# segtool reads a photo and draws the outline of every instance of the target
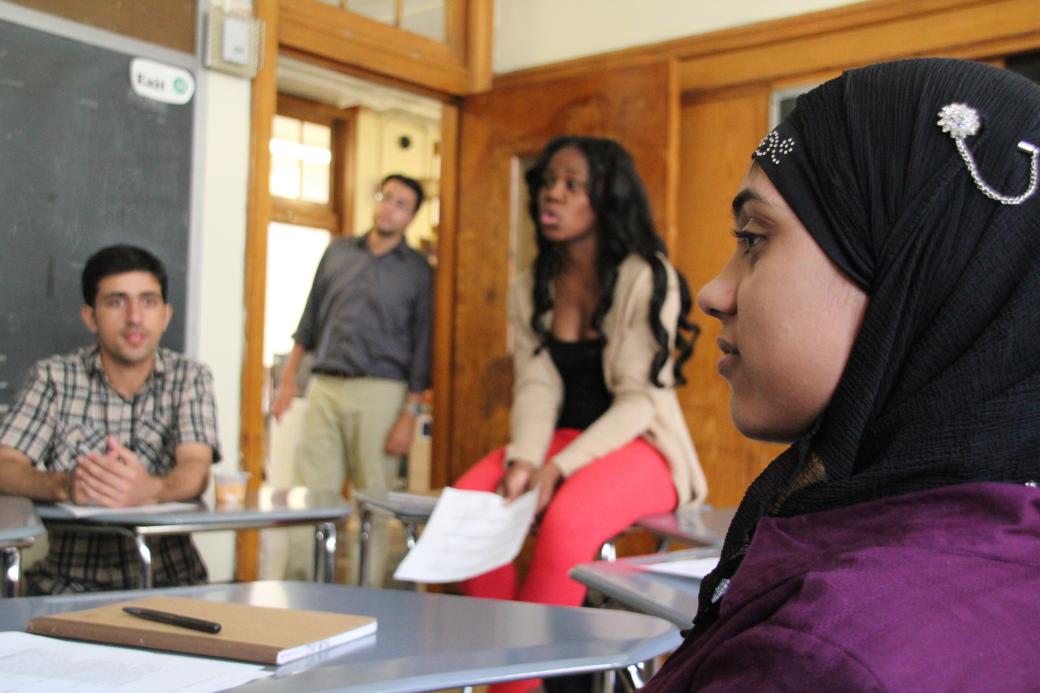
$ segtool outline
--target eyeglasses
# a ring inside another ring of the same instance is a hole
[[[402,197],[398,197],[382,192],[377,192],[373,198],[376,204],[386,203],[399,210],[409,212],[413,210],[413,201]]]

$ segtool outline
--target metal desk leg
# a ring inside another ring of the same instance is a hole
[[[20,578],[20,552],[18,548],[11,547],[3,550],[2,554],[0,554],[0,564],[3,568],[2,587],[0,594],[3,598],[17,597],[17,591]]]
[[[371,537],[372,525],[372,512],[366,507],[362,509],[360,521],[359,540],[358,581],[358,586],[365,586],[366,582],[366,572],[368,560],[369,542]]]
[[[315,525],[314,581],[330,583],[334,581],[335,561],[335,555],[337,540],[337,531],[334,524],[326,522]]]
[[[644,686],[652,673],[647,670],[646,663],[639,663],[631,665],[617,672],[619,681],[626,693],[633,693]]]
[[[415,523],[407,521],[403,522],[406,534],[406,545],[409,550],[413,549],[417,542],[417,528]]]
[[[141,560],[141,589],[150,589],[154,587],[154,578],[152,566],[152,559],[151,552],[144,537],[140,535],[134,535],[134,541],[136,546]]]
[[[402,520],[404,526],[406,537],[406,546],[409,551],[413,549],[417,542],[417,536],[418,532],[416,523],[408,521]],[[417,585],[413,582],[407,582],[407,589],[412,590],[417,590]]]

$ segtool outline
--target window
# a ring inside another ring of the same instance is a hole
[[[330,175],[332,158],[330,126],[277,114],[274,120],[272,138],[270,142],[271,162],[271,178],[270,183],[272,195],[283,198],[323,204],[328,204],[330,200]]]
[[[277,111],[272,124],[272,134],[269,146],[271,159],[269,184],[272,197],[272,218],[280,223],[326,229],[333,235],[349,235],[352,230],[352,219],[349,211],[352,201],[345,185],[352,153],[346,150],[351,147],[349,133],[353,132],[356,109],[341,109],[325,104],[286,94],[279,94]]]
[[[268,225],[267,280],[264,326],[264,366],[271,367],[278,356],[292,350],[292,337],[304,306],[318,262],[332,237],[351,233],[352,224],[348,210],[352,201],[344,183],[352,154],[350,139],[346,135],[354,126],[355,112],[280,93],[269,146],[271,158],[269,186],[272,197],[272,222]]]
[[[418,34],[442,43],[446,42],[446,20],[444,0],[323,0],[326,4],[338,7],[378,22],[413,33]]]

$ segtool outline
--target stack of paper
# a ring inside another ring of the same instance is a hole
[[[147,691],[151,693],[207,693],[236,687],[252,680],[271,675],[261,665],[206,658],[161,653],[61,640],[16,632],[2,632],[0,636],[0,667],[3,691],[35,693],[42,691],[69,693],[110,693],[114,691]]]

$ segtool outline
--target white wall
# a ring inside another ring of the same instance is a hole
[[[406,231],[407,241],[418,249],[422,240],[431,241],[435,238],[433,227],[439,208],[435,211],[437,190],[426,184],[439,178],[440,159],[434,152],[439,149],[440,123],[424,116],[395,109],[379,112],[364,107],[359,109],[357,123],[357,143],[355,160],[354,213],[354,233],[360,234],[368,230],[372,224],[374,209],[373,193],[378,191],[379,183],[386,174],[399,173],[416,178],[426,185],[427,200]],[[402,134],[411,138],[411,147],[403,150],[397,143]]]
[[[244,349],[244,286],[246,214],[250,156],[250,81],[199,68],[198,74],[203,110],[198,116],[202,122],[201,162],[196,172],[201,171],[200,233],[193,241],[192,261],[200,270],[192,287],[189,350],[195,358],[209,365],[214,374],[223,460],[214,470],[239,467],[240,395],[241,368]],[[234,534],[227,533],[196,533],[194,537],[208,567],[211,581],[228,581],[233,577]]]
[[[601,0],[495,0],[493,70],[496,74],[634,46],[648,44],[786,16],[792,16],[852,3],[848,0]]]

